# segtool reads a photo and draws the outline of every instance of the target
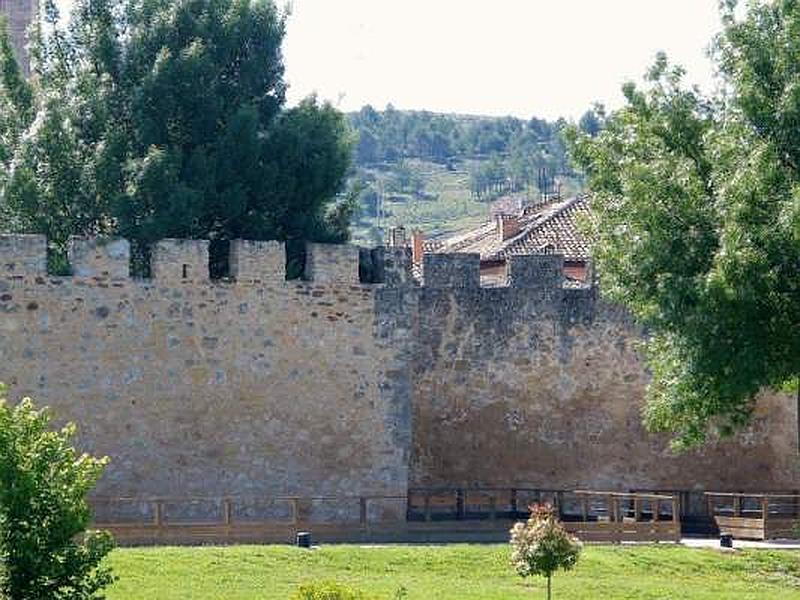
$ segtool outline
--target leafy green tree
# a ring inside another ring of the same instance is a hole
[[[9,600],[86,600],[99,597],[101,590],[113,581],[110,568],[101,561],[114,545],[110,535],[104,532],[86,532],[91,517],[86,497],[100,476],[107,460],[77,453],[71,445],[76,426],[70,424],[59,431],[49,430],[49,413],[45,410],[36,410],[30,399],[24,399],[15,407],[10,406],[5,398],[4,388],[0,387],[0,596]]]
[[[646,347],[652,378],[648,391],[645,421],[652,430],[674,432],[677,447],[699,443],[711,433],[729,434],[749,421],[757,393],[765,387],[783,388],[800,376],[800,243],[800,49],[800,3],[793,0],[751,3],[743,19],[735,18],[736,2],[722,3],[723,31],[715,41],[715,56],[725,92],[709,98],[683,84],[683,70],[670,65],[665,55],[659,55],[642,89],[630,83],[623,88],[628,104],[608,118],[605,129],[593,138],[574,129],[570,133],[573,156],[586,173],[592,194],[590,228],[596,241],[594,253],[605,295],[627,306],[650,332]]]
[[[108,104],[112,91],[109,78],[99,79],[97,66],[110,61],[105,56],[97,35],[85,35],[89,20],[96,24],[97,31],[110,17],[101,2],[89,18],[86,2],[76,4],[76,19],[69,33],[57,28],[59,18],[57,7],[49,0],[44,5],[45,28],[34,29],[32,57],[36,77],[27,83],[19,75],[19,69],[12,54],[4,50],[0,55],[5,76],[0,84],[0,95],[10,99],[16,134],[8,147],[8,159],[2,165],[7,175],[0,196],[1,227],[5,230],[46,233],[61,256],[54,266],[58,271],[66,267],[63,256],[67,238],[73,234],[104,234],[113,232],[110,207],[121,186],[120,174],[124,157],[112,139],[104,139],[103,133],[113,129]],[[50,31],[49,37],[43,34],[43,29]]]
[[[130,238],[140,259],[152,242],[164,237],[200,237],[212,239],[212,267],[224,262],[224,241],[237,238],[327,241],[346,241],[349,232],[342,222],[352,212],[347,204],[337,206],[350,162],[353,138],[343,115],[328,104],[309,97],[294,108],[285,108],[284,70],[281,51],[286,17],[271,0],[185,0],[169,3],[153,0],[76,0],[70,24],[63,26],[52,0],[46,0],[46,26],[35,39],[33,92],[35,115],[12,146],[14,166],[2,194],[6,228],[46,233],[62,253],[68,236],[78,234],[119,234]],[[15,88],[4,81],[2,97],[13,101]]]
[[[33,94],[30,86],[24,78],[15,57],[8,30],[6,17],[0,14],[0,190],[4,187],[8,179],[11,162],[25,126],[30,124],[33,105]],[[11,224],[15,216],[4,201],[0,201],[0,222]],[[12,224],[19,226],[18,220]]]
[[[471,117],[433,113],[426,111],[397,111],[390,104],[384,112],[378,112],[369,105],[350,115],[350,121],[360,137],[356,152],[356,163],[362,165],[370,165],[380,162],[394,163],[407,158],[416,158],[451,164],[454,159],[483,158],[492,155],[504,156],[517,154],[533,157],[538,160],[544,147],[550,146],[557,154],[558,168],[559,173],[568,167],[564,148],[550,143],[561,137],[556,125],[535,118],[528,122],[513,118]]]
[[[602,104],[596,103],[593,107],[585,112],[581,117],[578,123],[578,125],[581,131],[593,137],[597,135],[603,127],[603,123],[605,119],[605,109]]]
[[[360,130],[356,151],[356,159],[361,164],[369,164],[378,162],[380,149],[378,140],[374,134],[368,129]]]
[[[551,598],[551,577],[559,570],[569,571],[576,565],[582,548],[580,542],[566,531],[558,520],[554,510],[548,505],[534,505],[530,507],[531,515],[526,523],[516,523],[512,529],[510,543],[512,547],[511,562],[514,569],[521,577],[528,577],[532,575],[540,575],[547,578],[547,600]]]

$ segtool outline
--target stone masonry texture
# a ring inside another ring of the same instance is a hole
[[[752,427],[738,436],[686,455],[672,456],[665,438],[644,432],[639,414],[648,375],[635,348],[642,335],[623,310],[600,301],[595,288],[566,289],[558,275],[564,260],[554,255],[512,258],[507,287],[483,288],[477,284],[478,257],[440,255],[425,267],[426,286],[418,287],[409,275],[409,254],[401,249],[382,251],[381,283],[358,283],[358,248],[312,244],[307,249],[307,281],[286,281],[284,248],[278,243],[232,242],[230,280],[209,280],[206,242],[166,240],[153,249],[152,280],[127,277],[128,245],[122,240],[74,240],[71,253],[73,275],[59,278],[45,273],[45,240],[38,236],[0,236],[0,380],[9,384],[12,401],[28,395],[51,408],[58,422],[76,421],[82,449],[112,458],[96,492],[103,496],[164,497],[405,495],[409,487],[519,486],[544,489],[659,490],[791,490],[799,487],[796,399],[768,392],[759,401]]]

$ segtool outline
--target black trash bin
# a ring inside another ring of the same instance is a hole
[[[720,534],[720,547],[725,548],[733,548],[733,534]]]
[[[302,548],[311,548],[312,542],[311,532],[298,532],[296,536],[296,543],[297,547]]]

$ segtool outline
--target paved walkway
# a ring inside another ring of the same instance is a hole
[[[789,549],[796,550],[800,549],[800,540],[778,540],[762,541],[740,540],[734,539],[733,543],[734,549],[747,548],[778,549]],[[719,538],[683,538],[680,543],[688,547],[705,548],[720,548]]]

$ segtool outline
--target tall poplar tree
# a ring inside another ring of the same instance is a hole
[[[211,238],[213,254],[218,242],[237,238],[327,241],[345,241],[350,204],[338,205],[351,155],[352,138],[342,113],[312,97],[291,108],[286,107],[282,44],[287,16],[270,0],[76,0],[70,22],[64,25],[52,0],[46,0],[44,25],[33,38],[33,78],[28,86],[33,93],[33,118],[16,126],[23,133],[9,145],[2,196],[4,228],[46,233],[59,251],[70,234],[118,234],[130,238],[140,256],[152,242],[165,237]],[[5,77],[0,98],[21,110],[23,102]],[[13,55],[2,53],[3,71],[12,70]]]

